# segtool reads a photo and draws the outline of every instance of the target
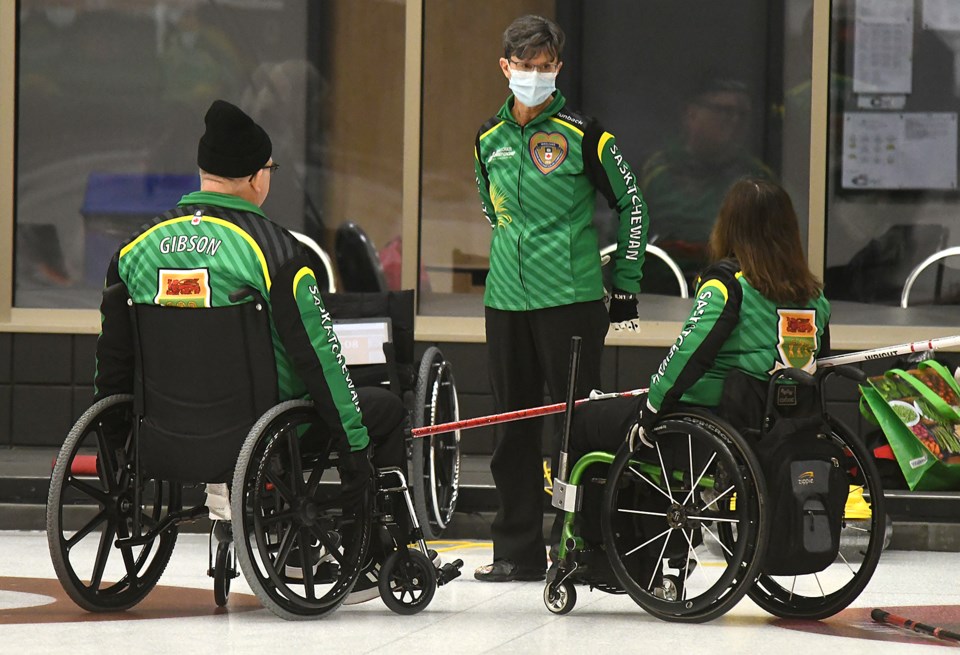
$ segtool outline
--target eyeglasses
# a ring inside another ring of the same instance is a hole
[[[261,167],[261,169],[266,170],[270,170],[271,173],[275,173],[280,167],[281,166],[277,163],[274,163]]]
[[[553,63],[533,64],[523,61],[516,61],[512,59],[508,61],[513,69],[523,72],[556,73],[559,70],[560,62]]]

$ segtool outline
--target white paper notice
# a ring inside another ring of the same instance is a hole
[[[854,45],[854,80],[853,89],[855,93],[874,93],[897,94],[910,93],[912,89],[913,29],[913,0],[857,0]]]
[[[922,25],[924,29],[950,31],[960,31],[960,2],[956,0],[923,0],[922,9]]]
[[[890,113],[852,112],[844,114],[842,186],[846,189],[957,189],[957,113]]]

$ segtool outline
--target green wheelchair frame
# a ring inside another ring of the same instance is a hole
[[[703,622],[723,615],[746,594],[765,611],[782,618],[821,619],[834,615],[854,601],[872,577],[887,537],[882,485],[876,467],[861,440],[835,418],[825,413],[825,380],[833,373],[856,381],[863,373],[850,367],[825,368],[813,376],[796,369],[786,369],[769,381],[765,424],[775,419],[770,403],[781,375],[796,384],[813,386],[819,395],[823,422],[821,438],[835,444],[839,453],[837,463],[848,475],[849,493],[840,528],[840,549],[834,562],[820,572],[782,575],[766,572],[763,561],[770,531],[777,520],[770,513],[766,482],[753,446],[736,429],[709,412],[693,409],[662,416],[649,436],[652,445],[632,434],[616,453],[596,451],[585,454],[568,470],[568,455],[580,345],[575,339],[571,349],[570,377],[562,444],[553,491],[553,506],[565,513],[557,558],[548,575],[543,597],[548,610],[560,615],[572,610],[576,602],[576,582],[610,593],[625,593],[648,612],[666,621]],[[603,541],[597,549],[580,534],[583,493],[592,476],[604,485],[600,514]],[[647,570],[638,575],[637,552],[660,545],[659,555],[646,557]],[[637,488],[661,503],[651,511],[648,499],[637,504]],[[715,557],[704,566],[696,550],[703,544]],[[591,475],[588,470],[598,465],[608,468],[602,476]],[[686,457],[668,451],[687,448]],[[661,521],[660,527],[651,528],[651,521]],[[702,572],[709,567],[713,577]]]

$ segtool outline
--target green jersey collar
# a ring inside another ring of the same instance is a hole
[[[190,205],[210,205],[235,210],[255,213],[265,218],[267,218],[261,209],[255,205],[237,196],[217,192],[205,191],[196,191],[183,196],[177,206]]]
[[[565,103],[565,99],[559,89],[554,92],[554,96],[552,102],[539,114],[528,123],[527,126],[535,124],[541,121],[545,120],[559,112],[563,107]],[[498,114],[498,118],[512,123],[517,124],[513,116],[511,111],[514,101],[514,95],[511,94],[507,99]]]

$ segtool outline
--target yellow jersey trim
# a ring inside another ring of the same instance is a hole
[[[202,216],[202,220],[215,224],[233,231],[246,241],[253,250],[261,266],[267,291],[272,284],[264,254],[255,240],[246,232],[231,222],[216,217]],[[187,215],[164,221],[151,227],[121,249],[119,257],[123,257],[135,246],[154,231],[163,227],[186,221],[194,220],[194,215]]]
[[[550,120],[564,126],[569,129],[575,132],[583,138],[584,132],[578,128],[574,125],[568,122],[558,118],[554,116],[549,117],[549,121]]]
[[[488,136],[493,132],[506,123],[502,121],[496,125],[492,127],[482,134],[480,135],[479,140],[482,140]]]
[[[298,285],[300,281],[304,276],[309,275],[313,276],[315,280],[316,278],[314,272],[308,267],[302,267],[296,274],[293,281],[293,294],[295,298]]]
[[[606,143],[614,136],[610,133],[605,131],[601,136],[598,142],[598,147],[597,152],[598,156],[598,160],[602,161],[602,153]]]
[[[712,279],[704,283],[700,290],[701,294],[705,290],[712,287],[716,288],[720,291],[723,296],[725,303],[728,299],[728,292],[724,284],[718,280]]]

